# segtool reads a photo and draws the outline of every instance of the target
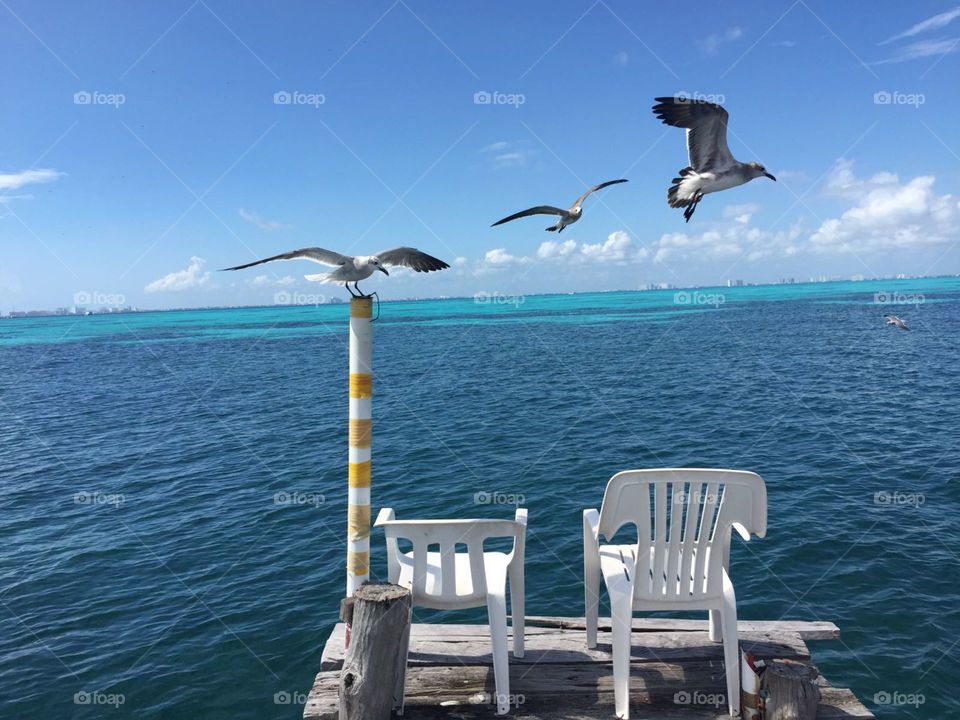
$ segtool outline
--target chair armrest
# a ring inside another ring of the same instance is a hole
[[[739,523],[733,522],[732,526],[744,541],[749,541],[751,538],[751,533],[746,527]]]
[[[599,544],[599,528],[600,516],[597,509],[588,509],[583,511],[583,525],[585,546],[589,539],[593,547],[594,546],[598,548]]]
[[[375,528],[381,526],[395,519],[395,514],[393,508],[381,508],[381,509],[374,524]]]
[[[511,555],[510,563],[517,562],[521,567],[524,565],[525,551],[525,538],[528,522],[528,512],[526,508],[517,508],[515,514],[515,522],[517,526],[514,538],[514,546]]]

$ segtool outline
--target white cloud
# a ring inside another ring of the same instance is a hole
[[[504,266],[527,261],[527,258],[517,257],[509,253],[503,248],[497,248],[488,251],[484,257],[483,264],[487,266]]]
[[[876,65],[891,64],[932,57],[939,57],[960,51],[960,37],[931,40],[923,40],[910,43],[899,49],[891,57],[869,64]]]
[[[827,190],[838,190],[846,197],[857,197],[857,203],[838,217],[824,221],[810,239],[812,248],[824,252],[849,252],[860,253],[937,245],[956,240],[958,236],[957,227],[960,222],[960,203],[950,194],[936,195],[933,188],[935,180],[934,176],[920,176],[902,184],[896,174],[880,173],[862,181],[853,175],[851,163],[840,161],[827,183]]]
[[[743,29],[737,26],[733,26],[721,33],[713,33],[697,43],[706,55],[713,55],[717,53],[720,47],[724,44],[732,42],[743,37]]]
[[[797,242],[802,232],[799,224],[787,230],[775,231],[763,230],[738,221],[735,215],[731,224],[710,229],[700,234],[689,234],[684,232],[666,233],[655,243],[654,263],[665,263],[670,260],[686,263],[699,262],[734,261],[743,255],[751,262],[777,255],[794,255],[798,250]]]
[[[259,275],[248,281],[251,285],[259,287],[270,286],[286,286],[294,284],[296,280],[293,276],[287,275],[275,280],[269,276],[264,274],[265,275]]]
[[[0,190],[16,190],[26,185],[50,182],[60,178],[66,173],[50,169],[31,169],[23,171],[10,173],[0,173]]]
[[[483,147],[480,151],[492,169],[498,169],[520,167],[525,166],[530,156],[530,152],[526,147],[526,143],[520,142],[498,141]]]
[[[933,16],[912,26],[905,31],[897,34],[879,44],[884,45],[903,39],[915,36],[929,30],[939,29],[948,25],[954,20],[960,17],[960,5],[952,9]]]
[[[608,236],[607,240],[602,243],[590,244],[583,243],[580,248],[580,253],[586,260],[596,262],[619,262],[627,259],[627,253],[633,241],[625,231],[616,231]]]
[[[731,219],[740,224],[748,224],[754,215],[760,210],[760,206],[756,204],[743,204],[739,205],[730,205],[725,207],[723,211],[723,217]]]
[[[208,284],[211,276],[209,272],[204,270],[206,262],[203,258],[193,256],[187,269],[169,273],[163,277],[148,284],[144,289],[148,293],[179,291],[198,288]]]
[[[578,244],[574,239],[569,239],[564,241],[544,241],[539,247],[537,251],[537,258],[546,259],[570,256],[576,249]]]
[[[241,207],[238,212],[241,218],[249,223],[254,225],[259,228],[266,231],[273,231],[290,228],[290,226],[279,221],[263,219],[258,215]]]
[[[824,186],[826,193],[843,197],[858,199],[871,189],[897,183],[899,177],[895,174],[888,172],[879,172],[868,178],[857,178],[853,172],[853,162],[844,158],[839,158],[836,162],[829,175]]]

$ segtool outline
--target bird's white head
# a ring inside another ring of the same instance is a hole
[[[765,177],[775,181],[777,180],[773,175],[769,173],[763,165],[757,162],[746,163],[748,168],[750,168],[752,178]]]
[[[377,256],[371,256],[367,261],[369,265],[389,276],[389,273],[384,266],[381,261]]]

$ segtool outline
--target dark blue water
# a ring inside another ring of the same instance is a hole
[[[815,644],[813,654],[832,683],[851,687],[872,707],[875,693],[921,694],[920,707],[875,705],[882,717],[955,717],[960,617],[960,372],[960,280],[938,280],[718,290],[723,304],[677,303],[672,292],[537,297],[514,305],[457,301],[384,304],[375,329],[374,508],[390,504],[402,516],[512,516],[511,506],[474,504],[476,492],[522,495],[530,513],[527,566],[529,614],[582,614],[580,510],[599,505],[606,479],[623,468],[708,465],[755,470],[767,480],[770,529],[767,538],[733,544],[734,569],[741,619],[832,619],[842,628],[842,641]],[[346,472],[346,305],[0,321],[0,713],[1,717],[298,718],[344,588]],[[881,315],[891,310],[909,319],[909,333],[884,326]],[[881,290],[923,303],[892,307],[875,302]],[[384,575],[382,537],[373,535],[375,575]],[[275,502],[277,492],[295,497],[289,505]]]

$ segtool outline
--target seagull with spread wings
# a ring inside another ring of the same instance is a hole
[[[566,210],[548,205],[536,206],[509,216],[496,222],[491,226],[497,226],[521,218],[536,215],[554,215],[559,216],[559,220],[553,226],[547,227],[546,231],[562,232],[564,228],[580,219],[582,212],[582,205],[586,198],[594,192],[612,185],[627,182],[627,179],[619,179],[604,182],[593,187],[588,190],[576,200],[570,208]]]
[[[451,267],[447,263],[411,247],[401,247],[380,252],[370,256],[354,256],[344,255],[321,248],[315,247],[296,250],[246,264],[223,269],[227,271],[240,270],[271,262],[302,259],[336,267],[332,271],[324,273],[305,275],[307,280],[325,283],[343,284],[353,297],[369,297],[360,290],[358,281],[367,279],[378,270],[389,276],[386,267],[398,266],[411,268],[417,272],[428,272],[441,270]],[[349,286],[353,282],[356,293]]]
[[[732,188],[746,183],[755,178],[766,177],[775,181],[775,177],[759,162],[742,163],[735,159],[728,148],[727,137],[728,113],[722,106],[701,100],[683,97],[661,97],[655,99],[657,103],[653,108],[654,115],[668,125],[686,129],[689,165],[679,172],[680,176],[672,180],[673,185],[668,189],[668,204],[674,208],[685,208],[684,217],[688,223],[703,195]]]

